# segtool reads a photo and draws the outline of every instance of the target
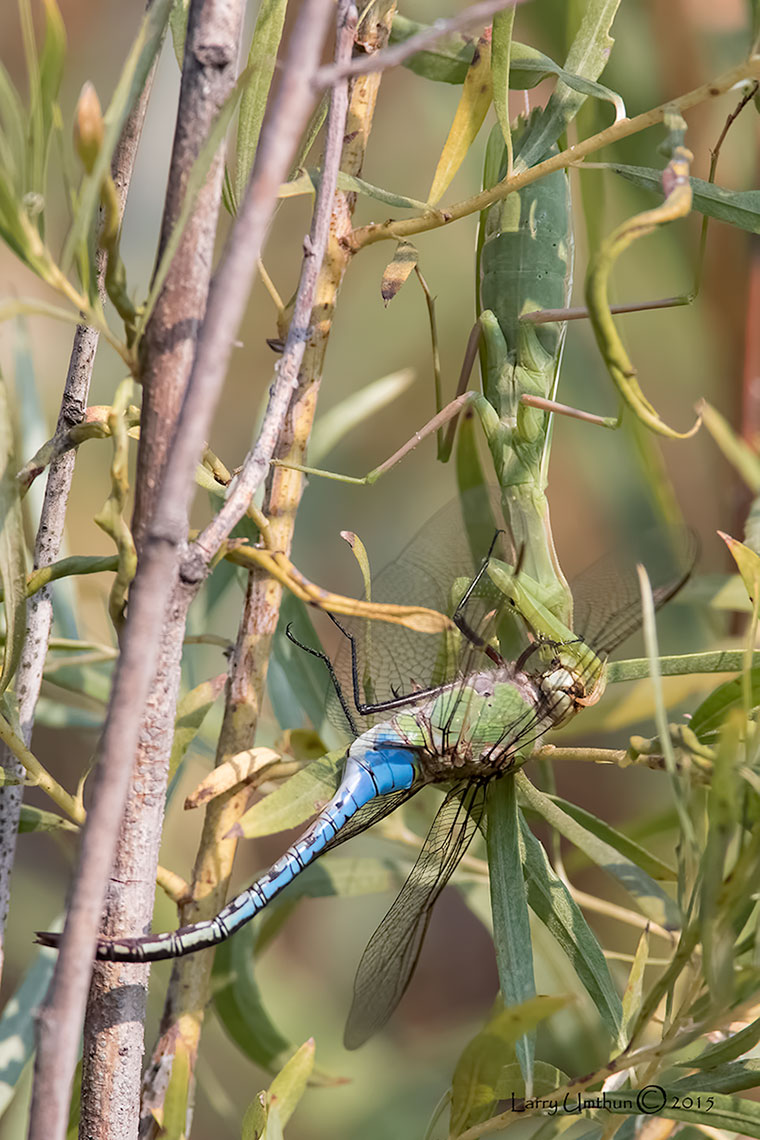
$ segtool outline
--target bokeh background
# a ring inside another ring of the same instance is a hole
[[[422,1134],[464,1044],[486,1017],[498,988],[490,937],[475,912],[484,912],[485,888],[469,885],[471,906],[449,888],[437,907],[413,985],[389,1028],[358,1053],[347,1054],[340,1043],[355,965],[390,896],[309,901],[301,904],[256,970],[272,1018],[295,1045],[315,1035],[318,1067],[340,1082],[308,1093],[289,1129],[295,1140]],[[754,443],[759,427],[757,338],[760,256],[750,235],[712,223],[700,295],[687,307],[624,317],[621,327],[644,388],[667,422],[686,429],[698,398],[707,397]],[[322,384],[320,415],[366,384],[402,368],[414,369],[416,381],[398,400],[344,438],[323,462],[335,471],[361,475],[399,447],[434,412],[430,347],[424,300],[413,279],[386,310],[379,284],[393,247],[388,242],[368,248],[352,263],[339,302]],[[429,441],[371,489],[311,479],[299,515],[293,561],[311,579],[338,592],[359,593],[358,573],[339,531],[358,531],[379,567],[455,492],[454,470],[437,464]],[[624,0],[614,26],[615,47],[602,81],[623,95],[630,116],[699,85],[742,58],[748,47],[749,5],[739,0]],[[569,573],[618,529],[634,526],[652,510],[634,438],[625,430],[612,435],[568,419],[556,424],[549,493],[558,548]],[[401,67],[385,76],[363,175],[369,182],[425,200],[461,89],[428,83]],[[177,61],[165,47],[127,208],[122,245],[133,295],[144,296],[153,264],[178,91]],[[19,428],[25,458],[53,431],[71,340],[71,328],[37,318],[0,329],[0,363],[17,391]],[[688,442],[661,442],[662,456],[687,521],[699,531],[707,570],[727,569],[716,527],[740,536],[747,503],[733,474],[704,430]],[[254,435],[276,360],[265,339],[276,334],[274,307],[259,283],[254,289],[209,444],[231,469],[241,463]],[[67,132],[80,86],[90,79],[106,105],[143,8],[135,0],[60,0],[70,47],[61,103]],[[8,935],[4,994],[13,993],[33,955],[32,931],[47,928],[63,906],[74,842],[36,835],[21,837]],[[452,394],[474,315],[475,217],[452,227],[416,238],[422,270],[436,298],[445,383]],[[201,1050],[194,1135],[205,1140],[238,1136],[242,1110],[269,1078],[240,1055],[211,1016]],[[616,270],[616,300],[640,300],[689,292],[693,286],[701,217],[696,215],[634,246]],[[666,782],[653,773],[601,771],[577,766],[560,773],[560,790],[616,824],[668,810]],[[48,689],[33,747],[63,781],[72,787],[94,749],[102,708],[95,696],[66,698],[66,724],[54,710],[61,689]],[[94,442],[80,449],[69,513],[68,552],[111,553],[108,540],[92,521],[107,495],[110,445]],[[560,399],[591,410],[614,415],[617,401],[586,326],[575,321],[567,336]],[[201,818],[181,811],[183,798],[209,768],[216,714],[188,757],[170,809],[161,860],[185,876],[191,871]],[[596,220],[604,232],[653,199],[606,172],[572,172],[576,201],[576,303],[581,303],[587,244],[579,180],[594,180],[603,207]],[[277,214],[264,259],[283,298],[294,292],[310,207],[308,199],[290,199]],[[566,5],[562,0],[535,0],[518,10],[515,36],[560,61],[564,58]],[[723,146],[717,181],[731,189],[753,188],[757,177],[757,113],[749,107]],[[75,614],[79,636],[113,644],[106,617],[107,580],[91,577],[59,591],[61,614]],[[595,1057],[594,1017],[582,1006],[558,1026],[543,1055],[561,1065]],[[690,112],[688,140],[697,177],[707,177],[711,150],[736,99],[731,96]],[[14,82],[25,88],[17,8],[0,5],[0,52]],[[243,845],[234,880],[238,889],[282,851],[283,836]],[[629,139],[598,158],[651,166],[660,164],[657,130]],[[233,589],[210,614],[198,611],[195,628],[233,639],[241,594]],[[478,191],[487,124],[445,199],[456,202]],[[50,297],[2,248],[0,274],[4,295]],[[99,351],[90,403],[110,403],[122,368],[107,346]],[[536,930],[539,990],[562,992],[574,985]],[[200,650],[188,663],[188,685],[224,669],[222,655]],[[0,1125],[1,1140],[23,1134],[25,1080]],[[591,918],[605,945],[629,951],[636,933]],[[409,0],[403,14],[425,22],[457,10],[456,6]],[[148,1045],[153,1041],[168,966],[156,965]],[[684,630],[683,610],[679,633],[691,643],[732,633],[728,626]],[[360,198],[355,221],[383,220],[390,211],[376,202]],[[163,930],[176,924],[172,907],[159,895],[155,926]],[[617,731],[602,738],[620,744],[634,728],[621,704]],[[590,893],[602,886],[598,874],[580,867],[576,882]],[[589,133],[610,120],[603,105],[581,127]],[[63,186],[48,207],[64,232]],[[30,535],[36,526],[39,488],[28,499]],[[270,713],[259,740],[272,743],[279,732]],[[593,724],[580,718],[576,738],[592,743]],[[550,87],[544,84],[529,93],[531,105],[545,101]],[[387,852],[379,840],[360,839],[360,850]],[[199,494],[196,519],[206,518],[209,503]]]

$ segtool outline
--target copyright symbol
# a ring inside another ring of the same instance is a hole
[[[667,1101],[667,1096],[665,1091],[661,1086],[655,1085],[648,1085],[638,1091],[636,1099],[638,1109],[640,1113],[650,1115],[655,1115],[661,1111],[666,1105]]]

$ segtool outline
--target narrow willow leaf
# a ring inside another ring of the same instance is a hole
[[[268,693],[277,719],[282,729],[297,729],[303,726],[305,716],[309,718],[315,730],[328,748],[337,746],[342,736],[327,718],[326,697],[329,680],[323,663],[294,644],[285,635],[286,626],[292,623],[298,637],[303,643],[318,647],[319,640],[309,617],[306,606],[299,600],[288,594],[283,600],[267,676]]]
[[[309,765],[247,811],[230,832],[236,836],[250,838],[271,834],[297,826],[313,816],[332,796],[337,788],[345,756],[345,748],[330,753]]]
[[[691,729],[703,743],[712,743],[732,710],[743,707],[744,697],[744,679],[740,676],[718,686],[696,709],[689,723]],[[760,667],[755,667],[750,671],[748,679],[751,704],[753,708],[760,706]]]
[[[746,731],[746,720],[743,710],[735,709],[725,726],[715,753],[707,799],[707,838],[703,853],[700,898],[700,909],[705,977],[716,1005],[727,1004],[732,1000],[734,984],[734,950],[735,944],[734,913],[721,904],[729,850],[735,840],[739,815],[739,802],[736,769],[742,732]]]
[[[177,706],[170,762],[169,779],[173,777],[187,750],[199,731],[206,716],[224,688],[227,674],[223,673],[200,684],[182,697]]]
[[[93,170],[83,181],[79,194],[77,209],[60,260],[61,267],[65,272],[89,232],[99,204],[101,184],[109,169],[111,159],[126,120],[143,89],[148,75],[162,44],[171,10],[172,0],[155,0],[146,13],[118,80],[113,96],[104,117],[106,126],[104,142]]]
[[[491,783],[488,789],[488,821],[487,836],[494,942],[501,993],[505,1006],[513,1006],[533,998],[536,994],[527,899],[520,852],[519,816],[514,777],[509,776]],[[533,1036],[525,1035],[515,1042],[515,1050],[527,1087],[531,1089],[535,1042]]]
[[[760,1103],[707,1090],[700,1092],[700,1103],[693,1098],[693,1107],[686,1107],[685,1085],[675,1088],[668,1086],[650,1085],[642,1089],[622,1089],[605,1099],[605,1110],[611,1114],[627,1116],[633,1113],[643,1113],[671,1120],[694,1124],[701,1128],[708,1120],[710,1128],[719,1129],[760,1139]]]
[[[630,1032],[640,1012],[642,1001],[644,971],[646,966],[649,952],[649,934],[647,929],[641,934],[630,970],[623,997],[623,1025],[625,1042],[629,1042]]]
[[[395,297],[418,263],[419,254],[413,243],[402,239],[397,245],[392,259],[384,271],[381,286],[381,296],[386,307]]]
[[[427,201],[432,205],[439,201],[453,179],[478,134],[491,103],[491,47],[490,34],[480,37],[476,50],[463,85],[455,116],[436,168]]]
[[[510,72],[510,87],[518,89],[527,89],[535,87],[538,83],[548,78],[555,77],[578,94],[595,98],[601,101],[611,103],[615,109],[616,121],[626,116],[624,101],[619,94],[599,83],[583,77],[561,67],[548,57],[534,48],[521,44],[515,43],[513,48]]]
[[[6,1000],[0,1020],[0,1117],[4,1114],[16,1092],[17,1086],[26,1065],[34,1052],[36,1031],[36,1015],[48,989],[57,957],[56,951],[41,950],[31,958],[31,964],[17,987]],[[60,930],[60,922],[50,928]]]
[[[45,35],[39,61],[39,93],[43,130],[42,146],[45,156],[49,148],[49,140],[56,116],[58,96],[62,79],[66,52],[66,36],[64,24],[56,0],[44,0],[45,16]],[[44,175],[43,184],[36,189],[42,191],[44,187]]]
[[[473,38],[456,33],[438,39],[432,48],[416,53],[404,61],[404,66],[423,78],[453,84],[463,84],[475,50]],[[402,42],[421,31],[425,30],[428,26],[395,13],[389,39],[392,44]]]
[[[549,798],[565,812],[595,835],[623,854],[655,879],[662,881],[677,881],[677,871],[657,858],[640,845],[591,813],[580,807],[553,794]]]
[[[734,430],[728,422],[711,404],[704,400],[699,403],[698,409],[702,416],[703,423],[724,456],[732,465],[751,491],[756,495],[760,490],[760,457]],[[758,205],[760,209],[760,192],[756,192],[758,197]]]
[[[266,1131],[267,1117],[267,1110],[265,1106],[265,1092],[260,1092],[246,1109],[241,1126],[241,1140],[260,1140]]]
[[[183,67],[184,55],[190,0],[173,0],[169,23],[175,55],[180,71]]]
[[[705,215],[755,234],[760,233],[760,191],[733,191],[696,178],[690,178],[693,196],[693,208]],[[652,190],[662,195],[662,172],[652,168],[615,164],[603,165],[635,185]]]
[[[37,808],[27,804],[22,804],[19,825],[19,833],[67,831],[75,833],[79,831],[79,827],[69,820],[54,813]]]
[[[506,1070],[514,1068],[512,1092],[520,1096],[521,1072],[514,1062],[515,1048],[519,1039],[532,1032],[544,1020],[566,1006],[570,999],[563,997],[541,995],[511,1008],[499,1007],[479,1033],[470,1041],[461,1054],[454,1071],[451,1093],[450,1131],[452,1136],[457,1136],[474,1125],[483,1122],[491,1116],[497,1100],[504,1096]],[[539,1096],[557,1087],[554,1079],[557,1069],[539,1062],[535,1071],[534,1093]]]
[[[276,1107],[282,1127],[287,1124],[305,1091],[314,1067],[315,1046],[314,1039],[310,1038],[292,1056],[273,1080],[266,1095],[270,1110]]]
[[[346,397],[317,419],[309,441],[309,461],[314,465],[319,465],[322,461],[344,436],[348,435],[359,425],[372,419],[374,415],[408,390],[416,375],[412,368],[405,368],[375,380]]]
[[[760,1018],[758,1018],[725,1040],[711,1045],[695,1058],[689,1060],[689,1065],[701,1069],[708,1070],[725,1065],[753,1049],[760,1040]]]
[[[389,191],[369,183],[358,177],[339,170],[337,178],[337,188],[342,191],[351,192],[366,196],[395,208],[411,209],[421,213],[430,209],[428,203]],[[295,178],[281,185],[277,194],[280,199],[316,194],[320,178],[320,168],[311,168],[307,170],[301,170]]]
[[[258,11],[247,62],[248,78],[241,94],[236,145],[235,196],[238,203],[242,198],[255,157],[260,132],[279,49],[287,6],[287,0],[263,0]]]
[[[175,1040],[171,1068],[171,1073],[164,1097],[161,1115],[161,1136],[168,1140],[184,1140],[187,1129],[187,1119],[191,1071],[191,1065],[188,1047],[179,1034]]]
[[[4,593],[5,632],[2,669],[0,673],[0,694],[7,689],[17,670],[23,646],[26,626],[26,576],[25,547],[20,492],[16,476],[17,466],[16,462],[13,420],[8,393],[3,376],[0,372],[0,579]]]
[[[760,1087],[760,1060],[756,1058],[749,1058],[738,1062],[725,1064],[697,1074],[691,1074],[676,1081],[670,1086],[674,1089],[682,1089],[694,1092],[709,1090],[719,1093],[731,1093]]]
[[[293,1047],[276,1027],[265,1010],[253,968],[256,925],[250,922],[231,938],[222,943],[215,954],[212,975],[212,1006],[225,1031],[241,1052],[256,1064],[271,1072],[276,1071]]]
[[[542,922],[566,955],[594,1005],[613,1042],[622,1047],[622,1012],[621,1003],[601,947],[568,889],[555,873],[542,846],[523,819],[521,823],[521,838],[528,903],[532,911]]]
[[[722,531],[717,532],[726,544],[737,566],[749,598],[753,602],[758,598],[760,587],[760,555],[750,548]]]
[[[493,104],[508,154],[507,172],[511,171],[512,159],[511,133],[508,95],[510,84],[512,41],[515,11],[514,7],[494,14],[492,29],[492,52],[491,64]]]
[[[632,895],[643,913],[667,929],[678,929],[681,924],[680,912],[676,903],[653,879],[622,854],[594,835],[551,802],[550,798],[536,789],[522,773],[517,773],[516,778],[521,806],[534,810],[546,820],[552,827],[586,854],[592,860],[617,879]]]
[[[571,46],[564,64],[564,70],[582,79],[596,81],[606,65],[614,43],[609,33],[621,0],[589,0],[585,7],[581,24]],[[565,81],[559,80],[542,114],[535,119],[521,149],[519,167],[531,167],[542,158],[565,130],[585,100],[586,94],[570,88]],[[514,43],[510,70],[514,72],[518,66],[518,45]]]

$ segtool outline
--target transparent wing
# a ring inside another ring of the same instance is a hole
[[[463,855],[482,819],[485,806],[485,783],[457,787],[448,793],[435,818],[412,870],[398,897],[372,937],[362,957],[355,980],[353,1000],[344,1035],[344,1045],[350,1049],[357,1048],[386,1023],[406,990],[416,965],[433,906]]]
[[[334,837],[325,844],[323,852],[331,851],[353,837],[363,832],[399,808],[420,790],[421,784],[411,789],[395,792],[375,799],[366,804],[340,828]]]
[[[677,593],[689,577],[696,561],[699,547],[695,533],[686,527],[646,531],[636,539],[630,549],[606,555],[594,563],[574,579],[571,585],[574,602],[574,630],[599,654],[608,655],[639,628],[642,621],[640,590],[636,566],[638,562],[645,566],[651,583],[655,605],[658,609]]]
[[[371,580],[372,601],[424,605],[451,617],[487,555],[498,529],[493,555],[509,565],[515,565],[515,550],[496,511],[485,520],[473,496],[465,496],[440,510],[393,562]],[[361,701],[374,704],[452,681],[476,669],[487,669],[492,664],[482,650],[460,631],[434,635],[420,634],[386,622],[345,619],[345,624],[356,640]],[[482,637],[485,627],[491,627],[510,610],[508,601],[485,574],[468,599],[461,616],[463,626]],[[336,655],[335,670],[349,702],[353,706],[350,648],[347,641]],[[329,717],[343,729],[346,720],[336,699],[328,695]],[[367,728],[378,717],[357,718],[360,729]],[[517,628],[520,622],[509,616]]]

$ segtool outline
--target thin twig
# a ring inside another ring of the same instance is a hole
[[[276,368],[276,376],[259,436],[254,447],[248,454],[232,485],[225,504],[198,537],[190,552],[191,559],[199,551],[207,564],[244,514],[255,492],[267,475],[279,434],[280,423],[295,391],[308,336],[317,283],[324,256],[330,229],[330,220],[343,141],[348,103],[348,84],[345,80],[335,84],[329,110],[323,168],[310,233],[304,240],[304,262],[284,350]],[[343,34],[353,42],[355,26],[347,24]]]
[[[114,821],[121,818],[129,786],[142,715],[155,669],[169,600],[177,578],[178,552],[186,537],[189,505],[194,489],[193,475],[217,402],[281,181],[285,178],[312,103],[311,82],[317,68],[331,12],[331,0],[305,0],[291,34],[282,83],[263,128],[259,150],[246,195],[213,284],[196,357],[159,490],[159,505],[146,533],[144,549],[130,596],[130,605],[93,781],[91,809],[84,829],[70,907],[48,999],[41,1012],[35,1074],[37,1094],[32,1103],[29,1140],[64,1140],[70,1093],[103,900],[117,840]],[[195,594],[204,575],[183,583],[188,594]]]
[[[692,108],[724,95],[738,83],[750,79],[760,79],[760,57],[752,57],[697,88],[632,118],[617,120],[614,124],[534,166],[530,167],[463,201],[431,210],[421,216],[378,223],[372,223],[354,230],[351,241],[353,253],[366,245],[385,240],[396,240],[440,228],[484,210],[494,203],[554,172],[568,167],[603,148],[658,124],[672,108],[684,113]]]
[[[163,466],[192,366],[199,329],[207,303],[224,173],[224,144],[218,144],[157,299],[140,346],[142,391],[133,528],[137,548],[148,527]],[[157,668],[141,720],[134,772],[121,825],[100,931],[105,938],[144,929],[151,922],[178,689],[185,621],[165,621]],[[115,964],[98,962],[93,971],[83,1032],[80,1134],[124,1140],[137,1131],[149,968],[131,969],[129,986],[123,985],[123,971]],[[190,176],[220,112],[234,88],[245,0],[193,0],[189,13],[175,130],[157,256],[158,264],[184,210]]]
[[[525,2],[527,0],[481,0],[456,16],[446,19],[438,19],[431,26],[401,42],[371,56],[365,55],[344,64],[331,64],[320,69],[315,80],[315,86],[319,90],[332,86],[337,80],[386,70],[400,65],[407,59],[421,51],[428,49],[444,36],[476,26],[483,26],[498,12]]]
[[[65,454],[63,442],[84,419],[99,333],[91,327],[79,324],[75,333],[55,433],[51,445],[54,456],[49,472],[35,541],[34,570],[49,566],[57,560],[61,549],[68,498],[73,476],[75,452]],[[51,590],[46,588],[30,598],[27,607],[27,630],[16,679],[16,689],[21,735],[26,746],[30,744],[53,618]],[[0,942],[3,937],[8,908],[9,878],[14,859],[23,786],[10,784],[0,789]],[[125,124],[112,158],[111,173],[117,188],[120,208],[123,212],[156,66]],[[0,745],[0,764],[9,778],[23,776],[23,770],[8,749]],[[100,250],[97,260],[97,280],[101,301],[105,302],[106,255]],[[3,957],[0,949],[0,976],[2,972]]]

